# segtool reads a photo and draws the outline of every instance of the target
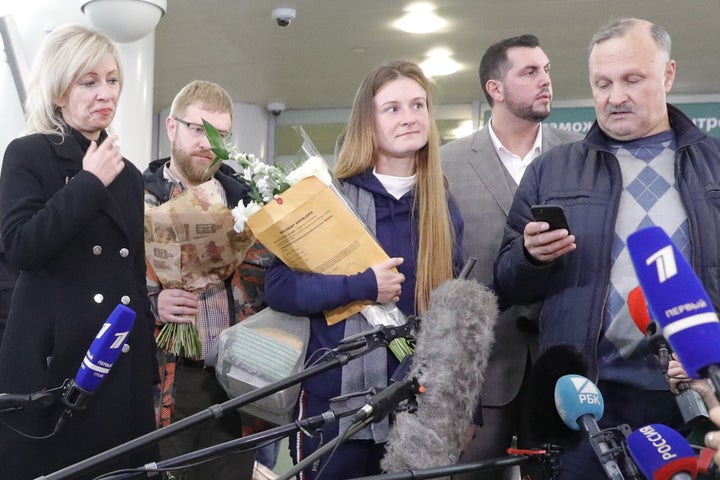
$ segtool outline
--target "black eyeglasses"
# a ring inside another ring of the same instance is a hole
[[[186,126],[193,137],[198,138],[205,136],[205,129],[203,125],[198,124],[186,121],[177,117],[171,117],[176,121]],[[217,130],[220,136],[225,141],[229,136],[230,132],[222,130]]]

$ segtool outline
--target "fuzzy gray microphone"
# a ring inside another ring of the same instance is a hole
[[[454,279],[443,282],[431,295],[427,313],[422,316],[412,363],[408,376],[417,378],[425,392],[417,396],[417,412],[401,412],[396,415],[395,423],[390,432],[381,466],[385,472],[400,472],[407,469],[428,468],[455,464],[459,458],[467,430],[476,407],[494,338],[493,330],[498,314],[496,294],[474,280]]]

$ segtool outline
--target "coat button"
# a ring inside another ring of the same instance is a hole
[[[129,249],[125,248],[121,248],[119,252],[120,256],[124,258],[128,257],[129,253]]]
[[[122,353],[128,353],[130,350],[130,345],[126,343],[124,343],[121,349]]]
[[[100,255],[102,252],[102,246],[98,245],[96,245],[92,247],[92,251],[95,256]]]
[[[129,305],[130,301],[130,297],[127,295],[125,295],[121,297],[121,303],[124,305]]]
[[[93,300],[97,303],[102,303],[104,299],[104,297],[103,295],[98,293],[94,295]]]

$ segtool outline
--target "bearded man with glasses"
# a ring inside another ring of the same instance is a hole
[[[168,323],[195,323],[202,346],[202,359],[190,359],[159,350],[162,392],[159,396],[158,426],[162,427],[229,399],[211,369],[205,366],[204,359],[217,342],[221,331],[263,308],[263,290],[265,271],[273,256],[257,242],[247,254],[245,260],[229,278],[198,293],[176,288],[164,288],[155,271],[148,263],[147,284],[158,327]],[[233,176],[232,168],[219,162],[208,171],[214,159],[203,125],[203,119],[216,127],[224,140],[231,134],[233,118],[232,100],[224,88],[212,82],[194,81],[184,87],[174,99],[165,125],[171,145],[171,157],[153,161],[144,173],[146,206],[155,206],[166,202],[186,190],[210,179],[230,209],[240,201],[249,202],[247,185]],[[170,458],[243,436],[243,427],[239,412],[228,412],[214,422],[177,433],[160,442],[162,458]],[[183,479],[211,479],[218,480],[252,477],[254,455],[253,451],[222,456],[212,461],[194,467],[181,474]]]

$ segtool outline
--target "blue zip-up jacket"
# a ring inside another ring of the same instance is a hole
[[[584,140],[556,147],[543,155],[529,166],[516,193],[509,215],[500,252],[494,266],[495,286],[502,304],[528,304],[542,299],[539,342],[541,351],[556,345],[572,345],[585,354],[590,370],[587,377],[598,381],[597,351],[611,268],[611,250],[620,196],[623,188],[619,162],[609,149],[612,140],[604,134],[595,121]],[[692,248],[692,265],[707,290],[716,309],[720,304],[720,139],[709,137],[696,127],[691,120],[675,107],[668,105],[670,124],[676,136],[678,148],[675,154],[675,173],[681,198],[688,216],[690,241]],[[530,261],[523,244],[523,229],[532,219],[530,207],[535,204],[559,204],[563,206],[572,232],[576,237],[576,250],[549,264],[539,265]]]
[[[373,271],[369,268],[355,275],[331,275],[297,272],[292,270],[277,259],[267,272],[265,290],[268,305],[277,310],[296,315],[311,315],[311,329],[307,358],[311,358],[316,351],[322,348],[335,348],[344,336],[345,321],[328,327],[322,312],[359,300],[375,300],[377,296],[377,285]],[[417,223],[411,214],[413,206],[414,189],[398,200],[389,194],[369,169],[345,181],[373,194],[376,220],[375,224],[376,238],[389,257],[401,257],[405,260],[397,269],[405,276],[398,308],[406,315],[414,314],[414,296],[417,256]],[[340,395],[341,369],[337,368],[306,380],[303,384],[304,388],[324,398],[330,398]],[[454,201],[450,199],[451,218],[455,229],[454,264],[457,271],[461,266],[461,244],[463,225],[459,211]],[[392,374],[398,364],[393,355],[388,355],[388,374]]]

